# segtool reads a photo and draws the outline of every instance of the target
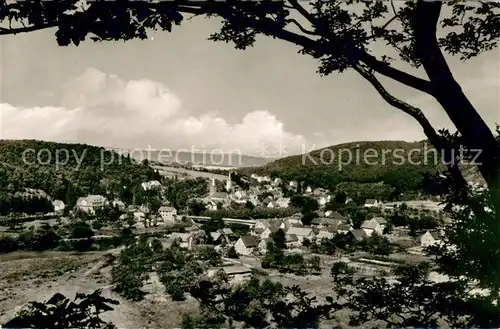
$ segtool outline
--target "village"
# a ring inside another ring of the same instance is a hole
[[[299,205],[292,205],[295,196],[285,197],[283,191],[284,182],[278,178],[272,179],[266,176],[253,175],[246,180],[246,190],[233,183],[230,170],[224,182],[213,178],[207,179],[208,193],[205,197],[192,199],[188,202],[202,204],[205,212],[214,214],[232,207],[254,207],[265,209],[282,210],[279,218],[241,218],[219,217],[220,226],[208,225],[216,217],[193,215],[191,209],[177,209],[164,200],[153,209],[148,201],[141,205],[126,205],[121,199],[109,200],[101,195],[90,195],[78,198],[75,208],[68,212],[63,201],[53,200],[54,212],[43,215],[52,219],[39,219],[24,223],[24,227],[46,223],[62,223],[78,216],[90,222],[97,221],[102,209],[112,207],[120,212],[119,222],[126,223],[136,235],[152,234],[168,246],[174,241],[179,242],[181,247],[191,250],[199,246],[211,246],[222,255],[234,251],[239,259],[231,261],[224,270],[240,279],[249,277],[254,267],[260,267],[262,258],[266,253],[269,243],[278,235],[283,235],[285,252],[289,254],[300,254],[306,258],[315,255],[340,257],[358,271],[374,274],[382,273],[408,258],[425,261],[423,248],[440,243],[443,227],[436,224],[411,231],[408,225],[395,224],[391,218],[404,212],[410,217],[426,216],[437,219],[435,223],[444,223],[441,204],[434,201],[385,202],[368,198],[363,204],[355,206],[365,214],[364,219],[356,224],[352,219],[329,207],[333,197],[327,190],[305,187],[301,196],[310,199],[316,204],[310,216],[304,216]],[[391,246],[387,251],[373,252],[347,247],[365,241],[377,241],[376,237]],[[141,186],[146,193],[152,192],[161,197],[164,187],[159,180],[143,182]],[[94,233],[92,240],[113,238],[117,231],[105,224]],[[285,182],[286,186],[296,191],[298,182]],[[347,205],[354,203],[348,196],[343,202]],[[335,240],[338,245],[328,248],[328,243]],[[4,234],[17,234],[4,227]],[[214,231],[207,231],[211,226]]]

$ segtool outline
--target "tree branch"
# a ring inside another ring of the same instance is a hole
[[[189,1],[185,1],[180,4],[165,2],[154,3],[136,2],[128,3],[129,6],[140,7],[176,9],[180,12],[197,15],[209,14],[218,16],[239,25],[243,24],[264,34],[275,37],[313,51],[320,56],[326,56],[330,55],[335,44],[325,44],[309,38],[307,36],[294,33],[276,25],[275,22],[267,18],[256,19],[248,16],[243,13],[234,14],[231,10],[227,10],[227,4],[223,3],[204,3]],[[345,56],[351,56],[354,63],[360,61],[371,67],[376,72],[399,82],[410,87],[428,94],[434,95],[433,89],[430,82],[399,70],[379,60],[362,49],[357,48],[353,44],[350,54]],[[317,32],[300,29],[304,34],[313,35],[318,35],[322,33],[318,29],[320,22],[310,13],[295,0],[289,0],[290,5],[295,9],[314,26]],[[0,35],[4,35],[31,32],[58,26],[59,19],[52,22],[20,28],[12,29],[0,28]],[[328,36],[322,35],[324,37],[328,38]]]
[[[17,28],[0,28],[0,35],[15,35],[19,33],[25,33],[32,32],[49,28],[55,27],[59,24],[56,22],[52,22],[54,23],[48,23],[39,25],[25,26]]]
[[[413,117],[421,126],[425,134],[429,140],[437,150],[443,150],[447,152],[441,156],[447,157],[451,156],[449,148],[444,142],[420,109],[400,100],[393,96],[388,92],[374,75],[358,64],[354,64],[353,68],[374,87],[384,100],[391,105],[396,108]],[[467,184],[455,160],[451,161],[448,159],[442,159],[449,162],[448,169],[455,179],[455,183],[462,188],[466,188]]]
[[[433,139],[438,137],[437,133],[428,120],[424,115],[421,110],[409,104],[398,99],[390,94],[383,86],[375,76],[360,65],[356,63],[353,67],[362,77],[372,84],[372,85],[377,91],[385,101],[394,107],[408,114],[418,121],[424,130],[426,136],[431,135]]]
[[[287,19],[286,22],[288,23],[292,23],[299,28],[302,32],[306,34],[315,36],[319,36],[319,34],[309,30],[305,29],[299,22],[294,19]]]

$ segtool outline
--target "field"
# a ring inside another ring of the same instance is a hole
[[[56,291],[72,299],[77,292],[89,293],[101,288],[104,296],[120,301],[113,311],[107,313],[102,316],[104,320],[112,322],[120,328],[165,328],[178,327],[180,323],[180,317],[182,313],[194,311],[196,304],[191,300],[184,302],[173,302],[166,298],[162,297],[162,293],[157,288],[155,293],[149,294],[145,300],[135,303],[125,300],[111,290],[109,271],[111,267],[105,267],[105,260],[104,253],[94,253],[76,254],[56,252],[32,253],[25,252],[0,255],[0,323],[4,323],[13,317],[13,315],[31,301],[43,301],[49,299]]]
[[[112,322],[120,328],[166,328],[179,327],[182,314],[197,312],[197,302],[189,296],[185,302],[173,302],[164,292],[163,287],[154,274],[145,286],[143,290],[148,293],[145,299],[140,302],[131,302],[124,299],[112,291],[112,286],[110,282],[110,267],[107,263],[106,253],[118,254],[120,250],[116,249],[107,252],[68,253],[62,252],[45,252],[41,253],[27,252],[19,252],[0,255],[0,323],[4,323],[13,317],[15,313],[32,301],[41,301],[48,300],[54,293],[58,292],[68,297],[73,298],[77,292],[89,293],[101,288],[104,296],[117,300],[121,303],[116,306],[115,310],[102,315],[103,320]],[[278,281],[286,286],[297,285],[317,298],[318,302],[324,302],[326,296],[332,296],[330,269],[333,262],[340,260],[335,257],[321,256],[322,270],[321,275],[313,276],[298,276],[270,271],[266,277],[274,281]],[[236,261],[248,267],[260,268],[260,261],[254,257],[242,257]],[[336,322],[328,321],[321,325],[336,325]],[[339,321],[345,326],[342,313]]]

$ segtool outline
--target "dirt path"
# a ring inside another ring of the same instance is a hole
[[[12,318],[18,311],[27,306],[30,301],[37,301],[42,302],[49,299],[54,293],[60,293],[72,299],[78,293],[89,293],[101,288],[103,296],[119,301],[119,305],[113,306],[115,311],[107,312],[101,316],[103,320],[112,322],[119,328],[138,328],[157,329],[179,327],[182,314],[194,312],[197,305],[191,300],[183,302],[173,302],[165,296],[163,287],[157,287],[141,302],[129,302],[111,290],[113,286],[110,283],[110,267],[106,267],[106,259],[103,255],[111,252],[89,253],[74,255],[67,253],[22,253],[0,256],[0,324],[4,323]],[[120,249],[110,251],[114,254],[119,253]]]

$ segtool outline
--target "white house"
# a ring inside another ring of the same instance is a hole
[[[142,187],[144,191],[150,190],[152,189],[161,187],[161,183],[158,181],[154,180],[154,181],[145,182],[141,184]]]
[[[189,246],[189,240],[191,235],[188,233],[180,233],[174,232],[170,234],[170,237],[171,241],[176,241],[180,242],[180,247],[184,248],[188,248]]]
[[[143,211],[135,211],[133,214],[135,220],[139,222],[145,219],[146,215]]]
[[[276,227],[272,226],[274,227],[268,227],[260,234],[260,238],[262,239],[271,237],[271,234],[275,233],[281,228]]]
[[[288,207],[290,202],[290,198],[287,198],[281,197],[277,199],[276,202],[278,204],[279,208],[286,208]]]
[[[426,233],[421,236],[421,247],[426,247],[438,244],[442,243],[440,242],[442,241],[440,235],[439,237],[439,232],[435,231],[426,231]]]
[[[320,196],[318,200],[318,204],[321,206],[323,206],[327,203],[330,202],[331,198],[331,196],[329,195],[325,196]]]
[[[297,213],[289,217],[285,218],[284,221],[287,226],[295,225],[300,224],[302,224],[301,217],[302,219],[302,215],[301,213]]]
[[[367,208],[374,207],[379,207],[381,206],[381,202],[375,199],[367,199],[365,202],[364,207],[369,207]]]
[[[272,201],[268,203],[267,206],[269,208],[278,208],[280,207],[278,203],[276,201]]]
[[[254,224],[253,228],[254,230],[256,229],[260,229],[264,230],[269,227],[273,227],[274,226],[270,220],[266,219],[260,219]]]
[[[316,227],[319,228],[329,227],[336,228],[342,223],[345,223],[341,220],[332,218],[322,217],[324,218],[315,218],[311,221],[311,225]]]
[[[218,231],[222,232],[221,233],[228,237],[234,234],[234,233],[231,228],[224,228]]]
[[[258,245],[256,240],[255,237],[251,236],[241,236],[235,244],[234,246],[237,253],[241,255],[251,255],[253,251]]]
[[[276,186],[282,183],[282,180],[280,178],[276,178],[272,181],[272,185]]]
[[[216,211],[218,208],[217,203],[215,201],[211,200],[205,200],[205,208],[210,211]]]
[[[120,210],[124,210],[125,208],[125,203],[120,200],[115,200],[112,202],[112,206],[118,208]]]
[[[362,224],[360,228],[369,236],[370,236],[375,232],[378,234],[382,235],[386,224],[386,220],[380,217],[376,217],[378,218],[373,218],[369,220],[365,220]]]
[[[158,212],[164,222],[174,223],[176,219],[177,215],[177,210],[173,207],[165,206],[161,206],[158,210]]]
[[[86,197],[81,197],[77,200],[76,205],[77,209],[85,212],[89,214],[95,214],[95,211],[100,208],[104,207],[107,203],[107,202],[106,198],[100,195],[89,195]]]
[[[52,203],[52,204],[54,208],[54,212],[58,213],[62,213],[64,211],[65,207],[65,205],[63,201],[59,200],[54,200]]]
[[[252,178],[256,180],[258,180],[256,181],[260,183],[263,182],[269,182],[270,180],[271,179],[267,176],[260,176],[256,174],[252,174],[251,177]]]
[[[270,242],[272,242],[272,239],[270,238],[265,238],[261,239],[258,245],[258,248],[261,253],[263,253],[267,252],[267,244]]]
[[[288,229],[286,233],[289,235],[296,235],[299,241],[297,241],[301,244],[303,243],[304,239],[312,240],[315,236],[314,232],[312,228],[298,227],[293,227],[293,226]]]
[[[221,270],[227,274],[230,284],[238,284],[248,280],[251,278],[252,271],[251,268],[244,266],[228,266],[226,267],[209,269],[207,272],[207,277],[214,277],[217,272]]]

